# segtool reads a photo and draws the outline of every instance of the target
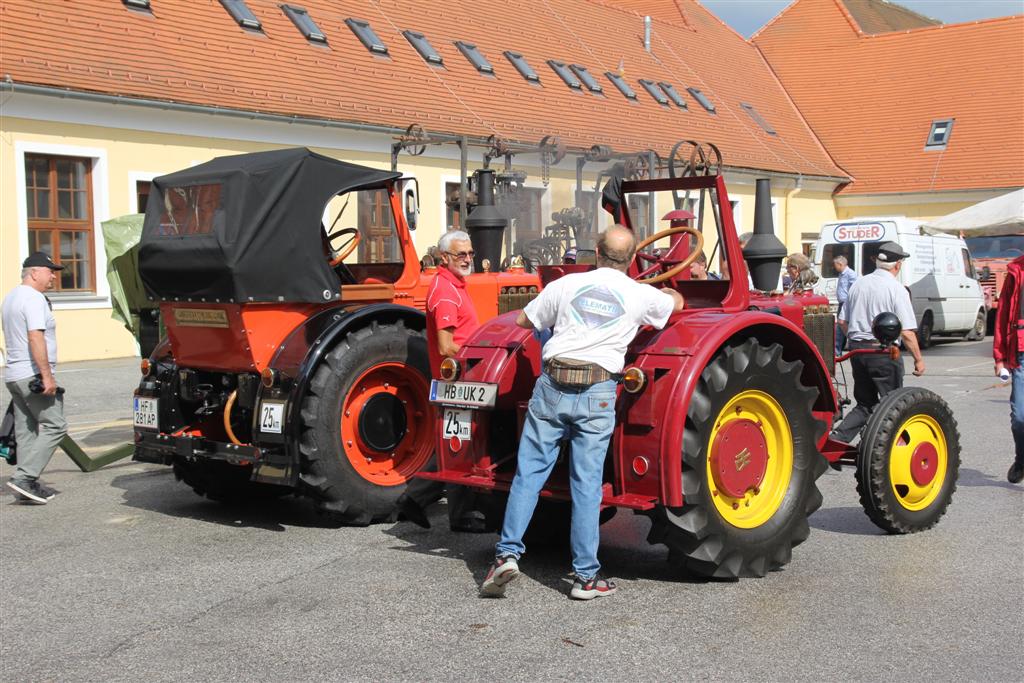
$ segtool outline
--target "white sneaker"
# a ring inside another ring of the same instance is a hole
[[[481,586],[480,593],[482,597],[504,597],[506,585],[519,576],[520,572],[516,558],[511,556],[497,557],[491,566]]]

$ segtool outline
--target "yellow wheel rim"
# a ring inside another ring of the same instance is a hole
[[[918,414],[909,418],[900,427],[890,451],[889,464],[889,478],[892,491],[901,505],[906,509],[916,511],[925,509],[937,499],[942,489],[948,466],[948,450],[943,431],[936,420],[930,416]]]
[[[735,395],[722,409],[716,418],[708,443],[707,480],[711,487],[711,500],[722,519],[735,527],[749,529],[761,526],[773,517],[785,498],[793,472],[794,454],[791,428],[784,410],[770,394],[756,390],[748,390]]]

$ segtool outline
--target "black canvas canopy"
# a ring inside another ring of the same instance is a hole
[[[333,196],[347,191],[378,188],[402,175],[343,162],[300,148],[218,157],[206,163],[154,179],[149,198],[139,253],[139,272],[149,295],[157,299],[234,302],[327,302],[339,297],[340,281],[324,254],[321,234],[324,208]]]

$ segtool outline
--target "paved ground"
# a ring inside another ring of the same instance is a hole
[[[602,557],[606,570],[620,581],[619,595],[590,603],[569,601],[564,551],[533,551],[523,562],[524,575],[505,600],[487,601],[475,597],[495,538],[447,534],[443,507],[434,510],[435,529],[427,531],[403,523],[362,529],[326,529],[303,500],[286,499],[263,507],[228,508],[199,498],[174,480],[168,468],[125,462],[82,475],[63,454],[58,454],[43,478],[63,493],[47,507],[18,506],[6,492],[0,498],[0,680],[568,680],[754,679],[759,680],[1022,680],[1023,676],[1021,591],[1024,578],[1024,489],[1004,480],[1011,456],[1005,388],[991,377],[990,340],[942,345],[926,353],[930,373],[915,383],[937,390],[952,404],[964,440],[960,487],[948,514],[933,531],[905,537],[884,536],[863,516],[850,471],[826,473],[820,482],[826,503],[811,519],[812,533],[786,568],[763,579],[728,583],[679,580],[666,571],[664,548],[646,545],[647,520],[622,512],[603,529]],[[72,430],[94,453],[129,436],[129,394],[136,380],[137,359],[62,366],[58,381],[67,387]]]

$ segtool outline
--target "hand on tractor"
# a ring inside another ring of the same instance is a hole
[[[916,376],[922,376],[925,372],[925,364],[923,358],[919,358],[914,360],[914,367],[913,374]]]

